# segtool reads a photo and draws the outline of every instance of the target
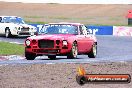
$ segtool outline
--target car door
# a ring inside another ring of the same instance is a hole
[[[85,47],[84,51],[86,52],[91,50],[93,44],[93,40],[92,35],[91,35],[87,33],[87,29],[83,24],[82,28],[84,33],[83,33],[85,36],[85,45],[84,49]]]
[[[81,53],[85,52],[86,51],[86,47],[87,41],[85,37],[86,37],[83,30],[83,26],[81,24],[79,27],[79,33],[77,37],[78,39],[77,38],[78,44],[78,52]]]

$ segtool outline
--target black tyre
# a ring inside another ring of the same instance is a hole
[[[77,58],[78,52],[78,50],[77,43],[74,42],[72,46],[72,48],[70,52],[67,56],[67,58],[68,58],[72,59]]]
[[[94,43],[91,50],[88,54],[88,57],[91,58],[95,58],[97,54],[97,45],[98,44]]]
[[[56,55],[49,55],[48,58],[52,60],[55,60],[56,59]]]
[[[25,56],[27,60],[34,60],[36,58],[36,54],[25,52]]]
[[[9,28],[6,28],[5,33],[5,37],[7,38],[11,37],[11,33]]]

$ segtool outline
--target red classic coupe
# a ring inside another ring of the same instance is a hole
[[[86,28],[83,24],[77,23],[68,23],[62,22],[60,23],[50,23],[46,26],[43,27],[43,31],[41,35],[34,36],[28,37],[25,41],[25,56],[27,60],[33,60],[38,56],[44,55],[48,56],[48,58],[52,59],[56,59],[56,56],[67,56],[67,58],[72,58],[70,59],[77,58],[77,55],[82,54],[88,55],[89,58],[95,58],[97,54],[97,41],[95,36],[90,34],[89,35]]]

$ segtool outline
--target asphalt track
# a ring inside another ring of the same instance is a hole
[[[8,56],[9,60],[4,60],[0,61],[0,65],[13,64],[47,64],[64,63],[87,63],[104,62],[123,62],[132,61],[132,37],[118,36],[97,36],[98,44],[98,53],[97,58],[88,58],[88,56],[86,55],[78,55],[78,58],[76,59],[66,59],[66,57],[64,56],[58,56],[56,60],[51,60],[46,57],[48,56],[44,56],[38,57],[34,60],[33,61],[29,60],[26,60],[25,57],[16,56],[14,55],[9,57]],[[11,38],[0,37],[0,41],[5,41],[14,43],[23,44],[25,39],[25,37]]]

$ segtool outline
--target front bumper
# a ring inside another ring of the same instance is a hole
[[[29,40],[31,41],[29,46],[26,46],[26,43],[25,45],[26,47],[25,48],[25,52],[37,54],[36,55],[38,54],[39,56],[39,54],[44,55],[52,55],[50,54],[54,55],[52,54],[57,55],[65,55],[70,52],[71,48],[72,48],[72,44],[70,43],[66,44],[68,45],[63,45],[63,40],[51,40],[47,39],[49,40],[45,39],[40,39],[42,40]]]
[[[20,32],[17,32],[18,37],[19,35],[22,36],[32,36],[37,34],[37,32],[24,32],[18,31]]]
[[[25,51],[31,53],[39,54],[46,55],[65,55],[70,52],[70,49],[67,48],[63,49],[33,49],[25,48]]]

